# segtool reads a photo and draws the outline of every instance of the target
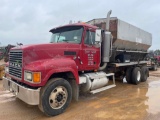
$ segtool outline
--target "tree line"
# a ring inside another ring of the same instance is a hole
[[[148,53],[149,51],[149,56],[152,57],[156,56],[160,56],[160,50],[158,49],[156,50],[149,50]]]

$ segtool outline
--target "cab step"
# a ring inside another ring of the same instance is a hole
[[[116,85],[114,83],[113,85],[109,85],[95,90],[89,92],[93,94],[98,93],[111,88],[116,87]]]

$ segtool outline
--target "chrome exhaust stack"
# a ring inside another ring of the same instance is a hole
[[[102,42],[102,59],[103,65],[98,69],[100,70],[104,70],[106,68],[107,64],[107,62],[109,62],[110,55],[110,51],[111,37],[111,32],[109,32],[110,20],[110,16],[112,12],[112,10],[110,10],[107,14],[106,26],[106,30],[104,36],[105,37],[103,41]]]

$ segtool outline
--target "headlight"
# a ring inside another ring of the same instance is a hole
[[[9,73],[9,67],[7,65],[5,68],[5,73]]]
[[[24,79],[28,81],[32,81],[32,73],[27,71],[25,71],[24,74]]]
[[[40,83],[41,81],[41,72],[35,72],[25,71],[24,74],[24,80],[34,83]]]

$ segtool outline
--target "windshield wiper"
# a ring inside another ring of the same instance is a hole
[[[67,41],[71,41],[66,39],[65,40],[61,40],[68,43],[70,43]]]

